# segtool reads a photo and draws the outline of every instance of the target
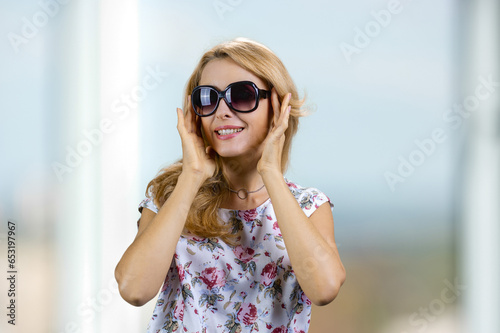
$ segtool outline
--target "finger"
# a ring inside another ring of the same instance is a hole
[[[289,103],[291,99],[291,95],[292,95],[291,93],[287,93],[287,95],[285,95],[285,97],[281,105],[281,111],[284,112],[286,111],[288,106],[289,106]]]
[[[193,116],[190,99],[190,96],[188,96],[188,102],[186,106],[186,112],[184,115],[184,127],[185,127],[187,132],[190,133],[194,132],[193,131]]]
[[[188,102],[186,106],[187,108],[184,118],[184,122],[186,129],[188,133],[192,133],[196,131],[196,125],[195,114],[191,107],[190,96],[188,96]]]
[[[277,129],[278,135],[282,135],[286,130],[288,127],[288,122],[291,110],[291,106],[289,105],[280,115],[280,117],[277,124]]]
[[[291,98],[292,94],[291,93],[287,93],[283,99],[283,100],[281,103],[278,115],[278,118],[276,123],[279,123],[280,119],[282,119],[282,115],[287,112]]]
[[[176,109],[177,115],[177,128],[179,132],[180,133],[184,128],[184,115],[182,109],[178,108]]]
[[[188,108],[192,115],[192,126],[189,130],[195,133],[200,137],[203,137],[202,133],[201,124],[201,117],[197,115],[193,108],[191,101],[191,96],[188,96]]]
[[[275,88],[273,86],[272,91],[271,97],[273,112],[273,121],[272,125],[275,126],[276,126],[277,123],[279,118],[279,115],[281,107],[281,103],[280,103],[278,94]]]
[[[284,124],[287,128],[288,126],[288,121],[290,116],[291,110],[291,105],[288,105],[288,106],[281,115],[280,123]]]

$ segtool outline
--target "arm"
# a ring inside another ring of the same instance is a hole
[[[345,270],[341,262],[335,242],[333,218],[329,205],[324,203],[308,218],[302,210],[297,201],[290,191],[281,173],[263,173],[263,178],[275,210],[276,216],[294,272],[302,289],[315,305],[325,305],[333,301],[345,279]]]
[[[292,94],[287,94],[281,106],[276,92],[273,88],[272,103],[275,114],[272,128],[265,141],[262,156],[257,166],[258,171],[262,177],[274,207],[277,219],[287,250],[293,268],[300,286],[315,305],[325,305],[331,302],[336,296],[345,279],[345,270],[340,259],[334,238],[334,227],[332,213],[327,205],[322,205],[308,218],[302,210],[283,179],[280,162],[290,110],[288,104]]]
[[[181,174],[177,185],[167,201],[156,214],[148,209],[143,209],[138,233],[134,241],[125,252],[115,270],[115,276],[118,283],[121,296],[129,303],[136,306],[142,306],[154,297],[159,290],[167,274],[178,241],[184,226],[190,206],[201,184],[192,177]]]
[[[118,283],[121,296],[132,305],[141,306],[146,303],[156,295],[168,272],[178,241],[183,229],[192,203],[200,187],[208,177],[212,176],[215,169],[215,161],[208,155],[209,148],[205,148],[202,138],[196,132],[196,123],[194,115],[190,109],[183,117],[182,111],[178,109],[178,123],[177,127],[182,140],[183,158],[183,168],[175,188],[166,202],[156,214],[148,209],[143,209],[138,232],[133,242],[125,252],[115,269],[115,276]]]

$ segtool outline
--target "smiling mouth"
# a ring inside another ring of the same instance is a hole
[[[234,129],[224,129],[216,131],[215,132],[219,135],[228,135],[240,132],[244,129],[242,128],[236,128]]]

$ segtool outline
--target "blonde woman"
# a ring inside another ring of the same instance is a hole
[[[164,170],[147,185],[146,199],[141,202],[137,236],[118,263],[115,273],[121,295],[129,303],[140,306],[151,300],[161,290],[147,332],[308,332],[311,314],[311,304],[326,305],[335,298],[346,276],[334,239],[334,225],[329,197],[317,189],[302,187],[284,178],[291,148],[291,141],[297,130],[299,117],[303,115],[302,104],[290,75],[278,57],[265,46],[251,40],[239,38],[216,46],[204,54],[189,80],[185,92],[183,111],[177,108],[178,122],[177,127],[182,143],[183,159]]]

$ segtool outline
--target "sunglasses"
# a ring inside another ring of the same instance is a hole
[[[228,106],[234,111],[246,113],[247,112],[251,112],[257,109],[260,98],[266,98],[271,95],[271,91],[259,89],[252,81],[242,81],[229,84],[223,91],[219,91],[212,86],[204,85],[195,87],[191,95],[192,106],[196,114],[201,117],[211,116],[216,110],[222,97]]]

